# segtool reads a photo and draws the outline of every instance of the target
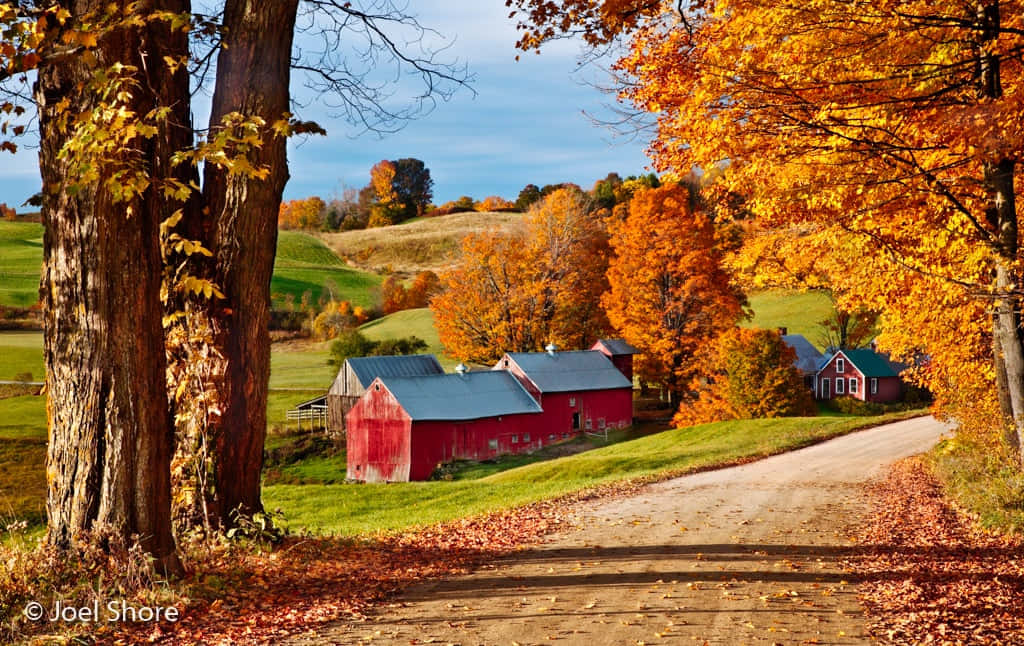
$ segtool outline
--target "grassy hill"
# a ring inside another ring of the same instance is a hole
[[[743,325],[750,327],[757,327],[765,329],[773,329],[784,327],[792,334],[800,334],[817,347],[823,349],[821,341],[822,330],[819,323],[832,313],[832,304],[828,295],[820,291],[801,292],[793,290],[767,290],[750,295],[749,299],[754,315],[752,320]]]
[[[366,307],[374,305],[377,299],[377,290],[382,280],[379,275],[351,268],[317,238],[306,233],[287,231],[280,233],[271,290],[276,307],[282,305],[287,294],[291,294],[298,304],[306,291],[311,292],[315,302],[326,289],[339,300],[347,300]],[[26,307],[37,301],[42,260],[42,224],[1,221],[0,226],[0,305]]]
[[[37,223],[2,221],[0,225],[0,305],[19,307],[26,307],[38,301],[39,282],[42,259],[42,248],[43,226]]]
[[[314,304],[325,291],[336,300],[348,300],[355,305],[370,307],[377,302],[377,290],[383,278],[375,274],[354,269],[348,266],[320,240],[308,234],[294,231],[282,231],[279,235],[278,248],[271,284],[271,291],[275,306],[284,305],[286,295],[291,295],[296,303],[301,302],[302,294],[311,292]]]
[[[468,212],[428,218],[421,218],[395,226],[327,234],[320,234],[320,238],[338,255],[349,260],[358,266],[375,269],[389,268],[393,271],[411,273],[426,270],[436,271],[451,264],[457,254],[462,236],[495,228],[506,230],[519,226],[524,216],[515,213]]]

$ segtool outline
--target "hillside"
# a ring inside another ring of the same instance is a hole
[[[754,313],[753,319],[742,326],[747,327],[756,327],[767,329],[787,328],[789,333],[802,335],[819,349],[823,349],[821,321],[829,317],[832,311],[832,304],[828,295],[820,291],[802,291],[777,289],[762,291],[749,295],[750,306]]]
[[[0,306],[28,307],[38,300],[40,273],[42,261],[42,244],[43,228],[41,224],[26,222],[12,222],[2,221],[0,225]]]
[[[292,295],[296,304],[300,303],[304,293],[309,291],[315,304],[325,291],[336,300],[347,300],[356,305],[371,307],[377,302],[377,289],[383,279],[378,275],[349,267],[330,249],[322,242],[309,234],[293,231],[281,231],[279,235],[278,246],[271,286],[271,292],[275,307],[280,307],[285,303],[286,295]]]
[[[508,230],[515,228],[522,222],[522,214],[514,213],[470,212],[427,218],[421,218],[395,226],[318,235],[339,256],[348,260],[356,266],[375,270],[390,267],[394,272],[412,273],[425,270],[436,271],[451,264],[457,253],[461,239],[466,235],[494,228]]]

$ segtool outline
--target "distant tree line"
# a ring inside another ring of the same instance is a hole
[[[383,160],[371,168],[369,183],[361,189],[345,188],[339,196],[326,202],[317,196],[283,202],[280,208],[279,228],[324,231],[345,231],[397,224],[414,217],[431,217],[467,212],[527,212],[533,206],[559,189],[571,189],[587,196],[594,211],[614,212],[617,206],[620,219],[624,217],[626,205],[637,190],[661,187],[661,179],[654,173],[622,177],[614,171],[597,181],[588,192],[576,184],[566,182],[543,185],[527,184],[513,201],[497,195],[491,195],[479,200],[467,195],[438,205],[431,203],[433,183],[429,170],[420,159],[406,158],[397,160]],[[683,182],[692,184],[691,196],[699,196],[699,178],[685,178]]]

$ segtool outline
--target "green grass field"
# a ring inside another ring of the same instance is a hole
[[[0,305],[26,307],[37,301],[42,260],[42,244],[43,228],[41,224],[36,223],[0,221]]]
[[[271,485],[264,488],[264,500],[269,509],[282,508],[290,526],[315,532],[345,535],[398,530],[508,508],[602,484],[625,479],[674,475],[754,457],[761,457],[807,445],[860,428],[913,415],[902,413],[866,418],[793,418],[723,422],[664,432],[570,456],[511,469],[476,480],[465,480],[380,484],[299,485]]]
[[[832,305],[829,296],[822,291],[766,290],[749,295],[749,301],[755,317],[744,326],[768,329],[787,328],[789,333],[802,335],[815,346],[822,350],[822,329],[820,323],[832,313]]]
[[[304,293],[310,292],[315,304],[324,294],[336,300],[347,300],[356,305],[371,307],[376,304],[381,277],[375,274],[350,268],[320,240],[307,234],[293,231],[282,231],[279,235],[278,248],[271,288],[274,305],[278,307],[285,305],[286,295],[292,295],[296,304],[300,303]]]

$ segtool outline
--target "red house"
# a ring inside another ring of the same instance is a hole
[[[842,396],[848,396],[864,401],[884,403],[900,400],[902,390],[901,379],[890,363],[880,354],[870,349],[838,350],[829,358],[817,373],[815,379],[815,394],[817,399],[826,400]]]
[[[494,371],[508,370],[536,400],[543,410],[542,416],[535,427],[547,443],[564,439],[584,431],[602,431],[608,428],[622,428],[631,425],[633,416],[632,395],[632,383],[603,352],[594,350],[582,351],[556,352],[550,345],[548,352],[530,353],[506,353],[494,367]]]
[[[389,482],[427,479],[438,464],[458,458],[480,460],[503,454],[535,450],[544,443],[537,426],[542,413],[540,405],[510,373],[493,371],[463,372],[452,374],[376,378],[346,416],[347,438],[347,478],[369,482]]]

